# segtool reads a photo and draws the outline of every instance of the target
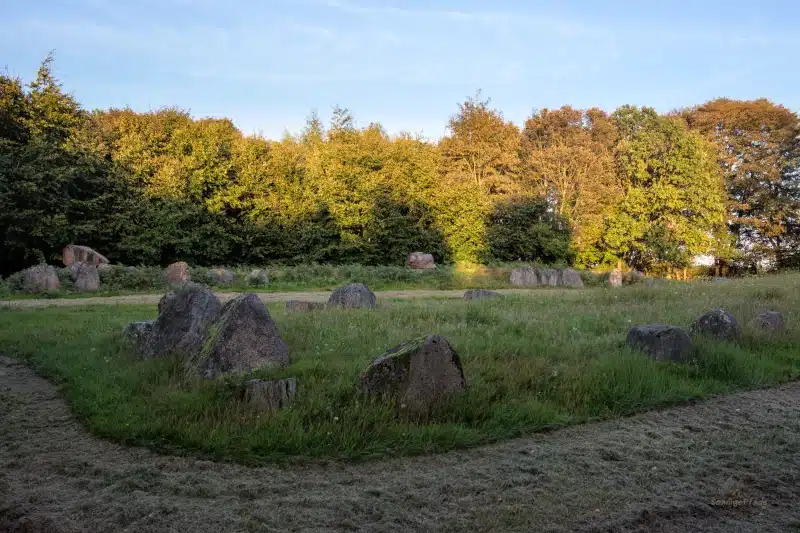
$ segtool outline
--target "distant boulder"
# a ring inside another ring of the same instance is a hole
[[[232,270],[222,268],[215,268],[207,270],[206,277],[209,282],[213,284],[219,284],[224,285],[233,283],[235,276]]]
[[[625,272],[622,276],[622,280],[624,284],[637,284],[643,282],[645,279],[645,274],[641,272],[636,270],[631,270],[633,271]]]
[[[652,358],[659,361],[686,362],[691,356],[693,352],[693,343],[688,333],[682,328],[676,326],[655,324],[637,326],[629,330],[626,341],[632,348],[646,352]]]
[[[178,286],[191,280],[188,264],[181,261],[169,265],[166,270],[167,283],[173,286]]]
[[[559,285],[559,273],[557,270],[550,268],[537,268],[536,271],[537,277],[540,285],[545,286],[550,286],[554,287]]]
[[[785,330],[785,323],[783,315],[779,312],[765,312],[756,316],[750,323],[751,327],[761,332],[768,333]]]
[[[71,266],[74,278],[74,289],[79,292],[94,292],[100,289],[100,278],[98,269],[92,264],[81,262],[71,264]]]
[[[53,266],[45,264],[41,264],[30,267],[23,271],[23,288],[25,292],[34,293],[44,293],[59,290],[61,285],[59,280],[57,271]]]
[[[618,269],[616,269],[611,271],[606,274],[605,279],[607,285],[613,287],[621,287],[623,284],[623,277],[622,272]]]
[[[348,309],[367,308],[375,308],[377,304],[376,298],[373,292],[365,285],[361,283],[350,283],[337,289],[329,296],[328,307],[336,307]]]
[[[691,331],[694,334],[701,334],[718,340],[733,341],[739,338],[741,330],[738,320],[722,308],[717,308],[697,318],[692,326]]]
[[[498,298],[502,298],[504,296],[496,291],[485,289],[470,289],[464,292],[463,298],[466,300],[478,300]]]
[[[414,269],[435,269],[436,267],[433,255],[421,252],[413,252],[408,255],[407,262],[407,267]]]
[[[176,291],[174,297],[162,298],[160,313],[153,326],[152,333],[142,349],[142,356],[146,358],[159,357],[177,353],[187,356],[193,356],[201,351],[210,326],[217,320],[221,311],[221,305],[217,297],[207,288],[201,285],[189,282]]]
[[[447,340],[439,335],[430,335],[403,343],[390,349],[373,361],[362,374],[360,380],[362,391],[370,396],[392,398],[402,411],[415,415],[425,416],[442,401],[451,395],[466,390],[466,384],[461,363],[458,355]]]
[[[269,278],[267,270],[263,269],[255,269],[250,272],[246,278],[246,283],[250,286],[265,286],[269,284]]]
[[[583,288],[584,284],[583,280],[579,272],[571,268],[566,268],[561,270],[559,274],[559,285],[572,288]]]
[[[106,264],[110,262],[106,257],[89,247],[80,245],[68,244],[62,249],[62,258],[65,266],[69,266],[74,263],[81,262],[88,263],[96,266],[100,264]]]
[[[520,267],[512,270],[510,277],[510,283],[515,286],[530,287],[539,285],[539,279],[535,269],[528,267]]]
[[[265,305],[254,293],[247,293],[227,302],[223,308],[219,317],[208,330],[202,351],[197,361],[198,369],[203,376],[210,379],[229,373],[248,373],[261,368],[274,367],[283,367],[289,365],[288,346],[282,338]]]
[[[293,300],[288,300],[285,305],[287,312],[308,312],[322,310],[326,307],[324,303],[320,302],[303,301]]]

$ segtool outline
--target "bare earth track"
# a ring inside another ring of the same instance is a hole
[[[164,293],[156,294],[143,294],[119,296],[107,296],[76,298],[35,299],[7,300],[0,300],[0,307],[29,307],[83,305],[149,304],[156,305]],[[414,289],[416,290],[407,290],[375,291],[377,299],[403,299],[440,297],[445,298],[462,298],[465,290]],[[298,300],[326,302],[330,295],[330,291],[309,291],[305,292],[276,292],[272,293],[262,292],[256,293],[263,302],[267,303],[291,300]],[[536,289],[500,289],[496,291],[505,294],[529,294]],[[242,294],[237,292],[215,292],[223,303]]]
[[[73,417],[54,386],[14,360],[0,357],[0,531],[29,532],[102,532],[407,531],[628,531],[679,532],[800,531],[800,381],[772,389],[718,397],[703,403],[618,420],[575,427],[491,446],[440,455],[352,464],[333,462],[308,466],[254,468],[158,454],[139,448],[128,448],[91,437]]]

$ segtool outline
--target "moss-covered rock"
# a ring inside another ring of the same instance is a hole
[[[448,341],[442,336],[434,334],[403,343],[390,349],[371,363],[361,376],[361,388],[368,395],[394,399],[402,410],[415,415],[425,416],[448,396],[466,389],[466,384],[460,359]]]

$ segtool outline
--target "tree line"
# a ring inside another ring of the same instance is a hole
[[[359,128],[349,111],[337,107],[327,126],[313,113],[302,132],[276,140],[244,135],[227,119],[195,119],[177,107],[138,114],[130,109],[84,110],[53,76],[49,56],[31,82],[0,74],[0,254],[3,275],[39,262],[54,261],[67,242],[91,245],[119,263],[156,265],[181,260],[200,265],[320,262],[327,263],[402,264],[410,251],[428,251],[439,261],[533,261],[574,264],[588,268],[621,263],[646,272],[662,273],[688,266],[697,255],[712,255],[718,265],[750,271],[763,266],[782,268],[800,265],[800,118],[790,110],[767,100],[739,101],[722,98],[662,115],[647,107],[622,106],[610,114],[600,109],[536,109],[520,129],[478,95],[461,103],[449,122],[449,134],[434,143],[409,134],[389,136],[379,123]]]

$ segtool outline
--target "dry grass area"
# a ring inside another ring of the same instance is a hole
[[[332,461],[303,466],[254,468],[158,454],[94,439],[74,420],[55,387],[18,362],[0,356],[0,531],[29,532],[262,532],[309,531],[420,532],[493,531],[782,532],[800,530],[800,382],[775,388],[716,397],[706,402],[601,423],[585,425],[475,449],[430,456],[353,464]]]

